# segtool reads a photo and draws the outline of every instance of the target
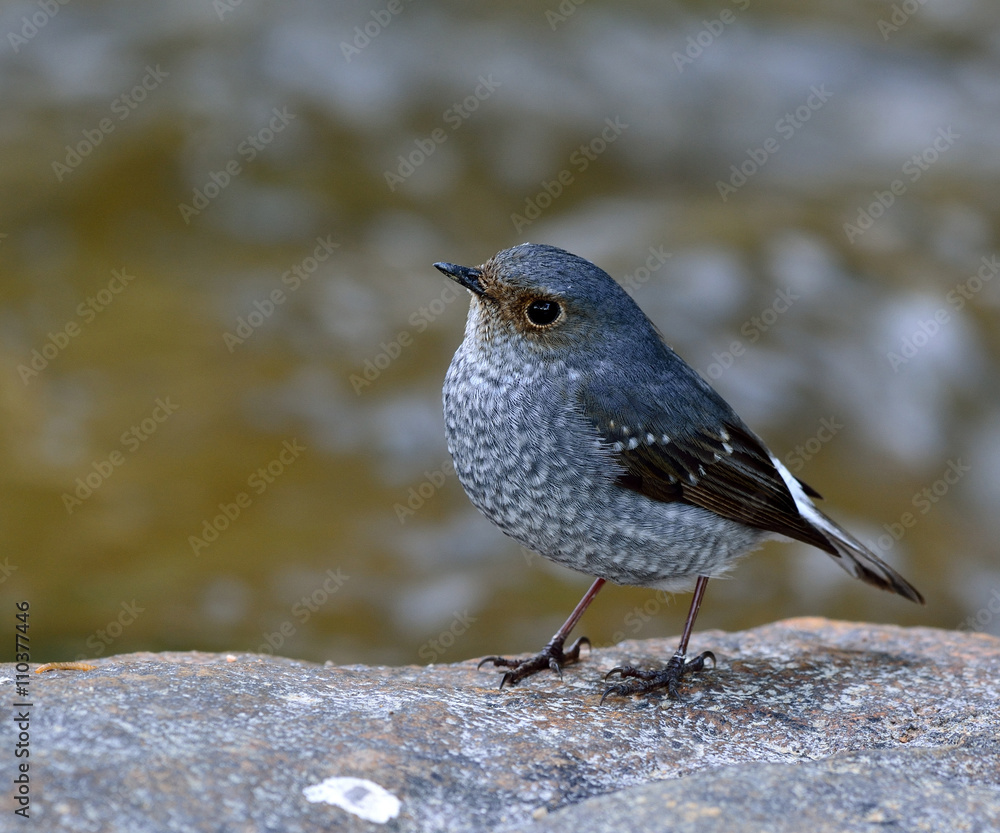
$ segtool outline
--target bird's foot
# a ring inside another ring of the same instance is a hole
[[[484,664],[491,663],[496,667],[508,668],[501,679],[500,686],[501,691],[507,685],[515,685],[522,680],[542,670],[550,669],[562,679],[562,666],[579,661],[580,648],[584,644],[590,647],[590,641],[585,637],[578,637],[567,650],[563,650],[564,639],[554,638],[540,651],[536,655],[523,659],[510,659],[499,656],[490,656],[483,659],[477,667],[481,668]]]
[[[616,667],[609,671],[605,679],[617,673],[626,681],[607,687],[601,699],[601,704],[610,695],[625,696],[648,693],[658,689],[665,688],[670,699],[680,699],[679,684],[685,674],[704,670],[706,660],[711,660],[714,668],[716,661],[715,655],[710,651],[706,651],[689,660],[682,653],[676,653],[664,668],[659,670],[647,669],[639,669],[629,665]]]

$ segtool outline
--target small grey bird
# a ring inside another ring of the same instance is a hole
[[[473,503],[507,535],[551,560],[597,578],[566,622],[538,654],[520,661],[491,656],[484,661],[506,669],[500,688],[547,668],[561,674],[561,665],[577,661],[584,636],[565,649],[565,640],[605,581],[695,593],[678,649],[664,669],[614,668],[622,680],[603,694],[629,695],[664,688],[675,698],[684,673],[700,670],[715,657],[709,650],[689,660],[686,647],[709,578],[723,574],[740,558],[769,538],[796,539],[820,548],[855,578],[923,604],[923,596],[891,567],[814,506],[818,493],[796,479],[718,394],[664,342],[654,325],[612,277],[590,262],[556,247],[527,243],[502,251],[478,268],[438,262],[434,266],[472,293],[464,338],[449,367],[443,389],[447,441],[459,479]]]

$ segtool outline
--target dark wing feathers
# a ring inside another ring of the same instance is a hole
[[[822,495],[802,480],[796,477],[796,481],[806,494],[808,496],[812,498],[822,499]]]
[[[680,502],[706,509],[731,520],[812,544],[833,556],[840,566],[857,578],[922,604],[924,598],[910,583],[844,529],[813,507],[804,518],[795,497],[762,442],[697,374],[666,348],[666,353],[655,360],[665,361],[672,374],[651,382],[646,378],[616,379],[614,385],[605,383],[600,372],[593,374],[577,403],[621,468],[618,485],[661,502]],[[798,481],[807,496],[819,497],[813,489]]]
[[[662,502],[681,502],[707,509],[732,520],[812,544],[832,554],[837,553],[826,537],[801,515],[792,495],[761,442],[722,401],[671,403],[647,389],[634,396],[620,388],[613,390],[591,387],[580,395],[583,412],[609,446],[623,470],[617,481],[623,487]],[[803,484],[804,491],[815,496],[815,492]]]

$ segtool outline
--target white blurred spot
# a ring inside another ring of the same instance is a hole
[[[399,799],[374,782],[364,779],[349,777],[331,777],[318,784],[303,789],[303,793],[307,800],[313,803],[323,802],[335,805],[365,820],[383,824],[398,816],[401,804]]]

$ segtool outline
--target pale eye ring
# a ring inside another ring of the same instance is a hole
[[[543,327],[551,325],[559,316],[561,312],[561,307],[557,302],[547,299],[536,299],[529,303],[525,309],[525,314],[529,321],[536,326]]]

